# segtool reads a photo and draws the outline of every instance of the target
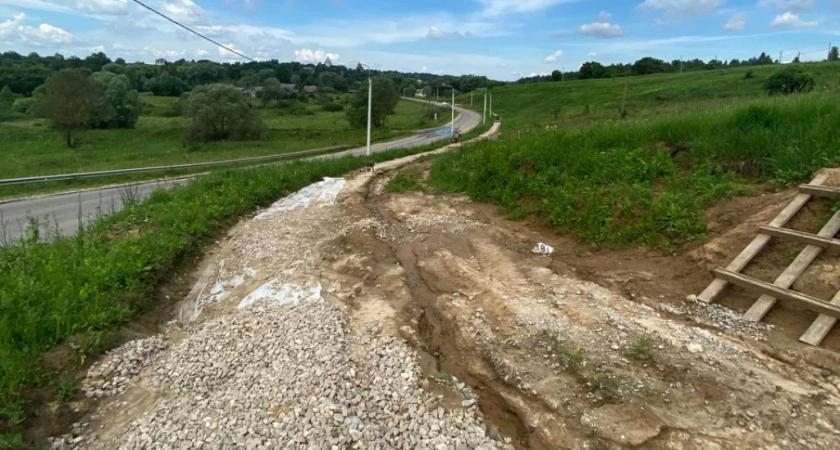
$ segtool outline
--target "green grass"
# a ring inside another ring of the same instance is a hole
[[[343,112],[325,112],[313,101],[305,106],[313,115],[284,115],[276,107],[260,110],[270,129],[270,140],[262,142],[224,142],[190,145],[182,142],[183,130],[188,120],[181,117],[164,117],[177,99],[143,95],[142,99],[148,106],[134,130],[91,130],[84,132],[77,149],[66,149],[58,133],[50,129],[44,120],[27,118],[0,123],[0,145],[4,150],[3,178],[12,178],[89,171],[195,163],[283,153],[339,145],[364,145],[366,130],[351,129]],[[401,100],[394,115],[389,116],[388,129],[373,129],[373,139],[379,141],[407,135],[410,128],[425,128],[428,124],[423,119],[426,105]]]
[[[780,69],[778,65],[673,74],[661,74],[639,77],[558,82],[504,86],[493,90],[493,112],[502,115],[507,137],[516,136],[511,131],[524,132],[545,130],[547,126],[574,128],[611,121],[620,121],[620,113],[626,82],[627,86],[626,108],[629,120],[642,121],[680,114],[702,112],[710,109],[730,106],[767,97],[763,86],[770,75]],[[803,68],[814,75],[816,82],[816,92],[840,92],[840,63],[802,63]],[[476,94],[474,110],[482,110],[483,94]],[[460,104],[469,104],[469,93],[458,98]],[[746,73],[752,71],[754,77],[747,79]]]
[[[385,186],[385,192],[390,193],[421,192],[425,192],[425,188],[422,182],[422,175],[418,167],[410,167],[399,171]]]
[[[241,216],[326,176],[339,176],[363,166],[368,158],[343,158],[218,172],[199,179],[184,187],[155,193],[145,202],[128,205],[125,209],[100,219],[74,237],[56,237],[48,243],[40,243],[35,236],[18,244],[0,248],[0,415],[8,427],[19,426],[26,413],[19,394],[25,386],[43,383],[51,377],[39,366],[38,359],[42,351],[68,340],[80,351],[80,358],[100,351],[110,339],[112,327],[129,321],[139,311],[153,305],[155,287],[171,278],[172,274],[201,254],[206,244]],[[373,154],[371,160],[382,161],[425,151],[441,144],[437,143],[424,147]],[[70,397],[73,389],[58,382],[54,388],[60,397]]]
[[[687,242],[704,240],[706,228],[704,212],[713,203],[743,190],[746,184],[754,182],[775,182],[783,185],[807,180],[817,169],[840,163],[840,98],[835,94],[814,93],[810,95],[762,100],[754,104],[693,113],[658,121],[608,122],[577,130],[555,130],[474,145],[461,152],[438,156],[433,163],[430,184],[442,192],[465,192],[474,200],[498,203],[513,215],[537,214],[562,233],[572,233],[584,241],[612,245],[643,245],[667,248]]]

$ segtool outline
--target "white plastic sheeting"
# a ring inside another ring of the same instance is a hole
[[[338,195],[345,184],[346,180],[342,178],[324,178],[324,180],[310,185],[294,193],[279,200],[270,206],[268,209],[256,216],[256,220],[264,220],[269,217],[278,212],[318,205],[323,206],[335,204]]]
[[[277,280],[273,280],[264,284],[244,298],[239,303],[238,308],[245,308],[251,306],[260,301],[270,301],[282,305],[295,305],[302,302],[313,301],[317,301],[321,299],[321,286],[319,282],[311,285],[303,285],[287,283],[282,283]]]

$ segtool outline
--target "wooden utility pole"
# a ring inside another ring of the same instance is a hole
[[[622,103],[622,107],[621,112],[622,118],[624,118],[626,113],[626,99],[628,88],[629,81],[629,77],[625,77],[625,85],[623,98]]]

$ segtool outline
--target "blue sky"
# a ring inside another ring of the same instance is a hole
[[[353,66],[358,60],[377,68],[452,74],[480,74],[504,81],[557,69],[576,70],[583,61],[631,62],[645,55],[670,60],[684,58],[746,58],[766,51],[776,59],[781,51],[786,62],[800,53],[803,60],[824,58],[830,42],[840,45],[840,0],[411,0],[146,0],[147,4],[253,58],[317,62],[329,55],[333,61]],[[96,50],[131,61],[153,61],[157,58],[234,61],[242,59],[180,29],[129,0],[0,0],[0,51],[76,54],[83,57]]]

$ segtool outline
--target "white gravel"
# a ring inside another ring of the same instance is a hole
[[[79,438],[69,435],[55,442],[53,448],[185,449],[201,448],[222,449],[492,449],[513,447],[490,437],[482,419],[476,416],[473,408],[448,410],[438,406],[438,398],[427,392],[412,350],[404,341],[390,337],[349,335],[347,308],[320,299],[293,306],[262,302],[250,308],[232,310],[198,327],[153,363],[146,385],[166,393],[166,398],[111,442],[96,442],[91,434]]]

